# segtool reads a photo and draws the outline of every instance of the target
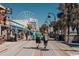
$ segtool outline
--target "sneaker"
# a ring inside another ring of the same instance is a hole
[[[38,45],[36,48],[38,49]]]
[[[45,49],[47,48],[45,47],[44,47]]]

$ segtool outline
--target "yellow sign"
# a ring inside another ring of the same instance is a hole
[[[27,24],[28,28],[32,28],[32,23],[29,23]]]

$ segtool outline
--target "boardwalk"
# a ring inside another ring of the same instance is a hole
[[[79,55],[79,48],[77,47],[71,47],[58,41],[49,41],[47,49],[45,49],[43,48],[43,44],[41,44],[39,49],[36,49],[35,41],[20,41],[16,42],[6,42],[1,45],[0,46],[0,56],[66,56]]]

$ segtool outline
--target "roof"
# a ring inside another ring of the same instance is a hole
[[[7,20],[10,21],[11,24],[9,25],[19,28],[25,28],[25,26],[21,24],[16,22],[13,20]]]
[[[1,3],[0,6],[1,9],[6,9]]]

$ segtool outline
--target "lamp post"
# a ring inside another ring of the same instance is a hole
[[[51,12],[49,12],[48,15],[48,19],[50,22],[49,27],[52,27],[53,23],[52,25],[53,22],[55,24],[56,20],[55,14]],[[52,15],[54,19],[49,19],[52,18]],[[53,20],[54,20],[55,21],[53,21]]]
[[[54,33],[55,37],[56,38],[56,28],[53,26],[56,23],[56,17],[54,13],[50,12],[48,13],[48,16],[47,19],[49,21],[48,28],[50,31],[49,31],[50,37],[54,37],[52,36],[53,34]],[[50,34],[50,33],[52,33]],[[54,32],[53,32],[54,31]],[[52,35],[51,35],[52,34]]]

